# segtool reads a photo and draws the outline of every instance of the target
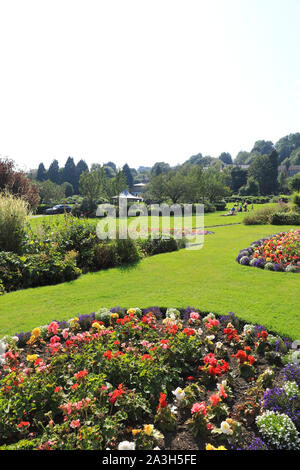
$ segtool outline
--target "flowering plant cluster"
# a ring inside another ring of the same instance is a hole
[[[249,248],[241,250],[238,255],[236,260],[239,264],[256,267],[272,271],[291,272],[300,272],[300,228],[286,233],[282,232],[265,239],[259,240],[251,244]]]
[[[274,350],[283,357],[289,353],[289,346],[286,340],[270,334],[265,327],[258,325],[242,325],[232,314],[217,318],[215,314],[204,315],[195,309],[148,309],[116,307],[62,321],[54,320],[29,332],[3,338],[0,342],[0,449],[75,449],[116,450],[167,449],[170,442],[180,443],[183,450],[186,436],[193,440],[196,449],[217,450],[259,448],[263,449],[288,448],[298,446],[299,430],[300,370],[296,364],[278,367],[268,361],[268,354]],[[274,432],[280,420],[280,432]]]

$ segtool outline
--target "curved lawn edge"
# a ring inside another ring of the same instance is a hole
[[[237,245],[249,246],[252,241],[274,233],[274,226],[249,226],[237,225],[229,229],[225,227],[216,229],[214,237],[206,237],[203,249],[194,251],[184,250],[143,259],[137,266],[127,269],[114,268],[94,273],[88,273],[73,281],[57,285],[26,289],[4,295],[0,299],[0,338],[5,334],[11,334],[20,329],[27,331],[38,323],[45,324],[53,318],[69,317],[95,311],[104,305],[111,307],[118,305],[139,305],[144,308],[156,305],[176,305],[182,309],[187,305],[193,305],[204,312],[214,312],[220,315],[233,310],[240,319],[254,323],[262,323],[268,328],[295,339],[299,339],[300,335],[299,313],[300,309],[299,284],[299,276],[290,276],[285,273],[276,273],[258,270],[244,269],[232,261],[236,257]],[[296,227],[284,226],[276,229],[287,231]]]
[[[294,242],[295,244],[300,243],[300,229],[295,229],[297,230],[286,232],[280,232],[254,242],[247,248],[240,250],[236,260],[241,265],[263,269],[276,272],[295,273],[300,273],[300,252],[299,248],[292,247],[293,257],[292,253],[288,253],[287,250],[291,251],[291,246]]]

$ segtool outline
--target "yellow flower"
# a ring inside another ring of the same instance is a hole
[[[133,429],[132,431],[132,435],[135,436],[142,431],[140,430],[142,429]]]
[[[36,337],[33,335],[32,334],[30,338],[27,342],[27,344],[31,345],[32,344],[36,341]]]
[[[36,338],[40,336],[41,332],[39,328],[34,328],[32,332],[32,335]]]
[[[220,446],[217,448],[210,444],[207,444],[206,446],[206,450],[227,450],[224,446]]]
[[[153,425],[149,424],[148,425],[144,425],[144,431],[146,435],[150,436],[153,431],[153,427],[154,429]]]
[[[27,355],[27,361],[32,362],[34,362],[37,358],[38,356],[35,354],[31,355]]]
[[[136,310],[133,308],[131,308],[127,310],[127,314],[132,314],[130,313],[135,314]]]
[[[112,313],[111,316],[111,318],[116,319],[120,318],[119,317],[118,313]]]

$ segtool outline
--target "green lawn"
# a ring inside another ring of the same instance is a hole
[[[157,255],[143,260],[135,266],[127,268],[116,268],[84,275],[72,282],[51,286],[23,290],[4,295],[0,300],[0,337],[4,334],[25,331],[49,322],[53,319],[61,320],[92,312],[104,306],[145,307],[155,306],[168,307],[184,307],[191,306],[207,312],[211,311],[221,314],[233,312],[246,321],[260,323],[273,330],[296,339],[300,339],[300,323],[299,319],[300,307],[300,276],[296,274],[270,272],[239,265],[235,260],[240,249],[248,247],[252,241],[277,232],[288,230],[293,227],[256,226],[232,225],[214,228],[215,235],[206,236],[204,247],[196,251],[182,250],[178,252]],[[205,226],[214,225],[207,222],[211,214],[207,214]]]
[[[213,213],[209,213],[205,214],[205,226],[208,227],[228,224],[229,225],[234,224],[241,223],[247,214],[246,212],[238,213],[233,216],[225,216],[234,204],[228,204],[226,211],[217,211]],[[34,217],[29,218],[29,223],[33,230],[37,229],[44,223],[58,224],[64,220],[64,214],[55,215],[47,216],[45,215]],[[96,225],[98,223],[99,219],[92,218],[94,219],[85,219]],[[254,210],[263,206],[259,204],[258,204],[254,204]],[[173,218],[171,215],[171,221],[170,223],[172,228],[173,225]],[[274,206],[277,204],[273,204],[265,204],[264,206]],[[195,224],[195,215],[193,218],[194,226]],[[248,213],[252,210],[250,205]],[[129,221],[133,220],[133,216],[132,218],[128,218]],[[118,218],[117,221],[118,224]]]

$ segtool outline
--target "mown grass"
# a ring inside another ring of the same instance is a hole
[[[0,298],[0,337],[4,334],[26,331],[55,319],[60,320],[92,312],[104,306],[140,307],[145,308],[153,306],[170,307],[184,307],[191,306],[205,312],[225,314],[230,311],[246,321],[262,324],[272,330],[295,339],[300,339],[300,323],[299,319],[300,307],[300,276],[296,274],[265,271],[240,265],[234,261],[240,249],[248,247],[251,242],[280,231],[286,231],[293,227],[231,225],[212,229],[216,234],[206,236],[204,247],[200,250],[181,250],[177,252],[157,255],[143,260],[133,267],[117,268],[87,274],[74,281],[54,286],[42,287],[9,293]]]
[[[204,221],[205,227],[211,227],[225,225],[237,224],[242,222],[245,216],[251,212],[251,206],[249,206],[248,212],[241,212],[237,213],[233,216],[225,216],[234,204],[228,204],[225,211],[217,211],[213,213],[209,213],[205,214]],[[33,230],[36,230],[44,224],[53,224],[53,225],[62,223],[64,219],[64,214],[60,214],[58,215],[53,215],[47,216],[45,215],[34,217],[29,218],[28,222]],[[89,219],[84,219],[96,225],[100,219],[94,218]],[[172,215],[170,218],[170,227],[173,228],[174,224],[174,218]],[[196,216],[193,216],[193,227],[198,226]],[[263,206],[258,204],[254,204],[254,210]],[[276,204],[271,203],[263,205],[264,207],[269,206],[275,206]],[[129,223],[135,218],[129,217],[128,219]],[[142,216],[141,218],[143,221],[144,219]],[[117,224],[119,222],[117,218]],[[149,226],[150,224],[150,218],[149,220]]]

